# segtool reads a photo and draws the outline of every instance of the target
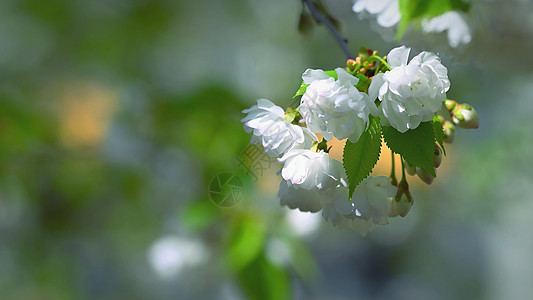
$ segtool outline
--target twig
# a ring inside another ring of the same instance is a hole
[[[347,39],[342,36],[337,30],[334,26],[316,7],[311,0],[302,0],[309,9],[313,18],[319,23],[321,23],[326,26],[326,27],[335,38],[348,59],[355,59],[355,57],[350,51],[347,45]]]

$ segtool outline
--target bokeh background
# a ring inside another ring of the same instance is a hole
[[[440,52],[452,83],[448,97],[473,104],[480,114],[479,130],[458,130],[435,182],[428,187],[412,176],[411,180],[415,204],[407,218],[396,218],[363,238],[357,232],[335,229],[318,215],[299,213],[280,206],[276,194],[280,178],[275,163],[256,182],[238,162],[251,138],[242,130],[241,110],[254,104],[257,98],[267,98],[285,107],[290,105],[305,68],[333,69],[347,60],[325,29],[317,26],[309,37],[298,34],[297,25],[301,7],[300,1],[270,0],[185,1],[105,0],[1,0],[0,5],[0,299],[428,299],[533,299],[533,124],[533,60],[530,56],[533,37],[533,9],[530,1],[473,1],[477,20],[473,42],[463,50],[447,48],[445,36],[424,36],[412,27],[402,41],[418,49]],[[360,20],[351,10],[351,0],[324,1],[331,14],[338,19],[354,53],[361,45],[378,50],[382,55],[401,43],[377,35],[370,20]],[[209,198],[209,184],[220,173],[238,174],[244,185],[242,201],[230,208],[217,207]]]

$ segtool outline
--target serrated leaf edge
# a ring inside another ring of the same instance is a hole
[[[343,152],[343,167],[345,168],[345,172],[348,180],[349,190],[349,199],[351,200],[353,193],[360,182],[361,182],[370,175],[370,174],[379,160],[381,153],[382,146],[383,136],[380,123],[379,118],[376,118],[377,130],[379,132],[375,132],[372,136],[372,126],[371,124],[363,134],[370,133],[370,139],[373,139],[375,134],[379,133],[379,144],[376,156],[376,158],[371,160],[374,161],[369,170],[367,174],[364,174],[361,179],[354,183],[353,184],[353,180],[346,169],[346,146],[350,143],[347,139]],[[352,144],[356,144],[361,141],[361,137],[357,142]]]

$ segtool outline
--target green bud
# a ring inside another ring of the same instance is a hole
[[[453,143],[455,135],[455,127],[451,122],[447,121],[445,121],[443,126],[444,132],[443,142],[450,144]]]
[[[302,118],[301,114],[299,113],[298,109],[292,109],[290,106],[285,112],[284,120],[292,124],[297,125]]]
[[[347,66],[350,71],[354,71],[357,64],[355,60],[353,59],[348,59],[347,62]]]
[[[446,99],[444,102],[444,104],[446,108],[449,112],[453,112],[452,111],[455,107],[457,104],[457,102],[453,100]]]
[[[398,186],[398,190],[393,201],[391,203],[389,211],[389,216],[399,215],[404,218],[408,213],[413,205],[413,201],[407,182],[403,178]]]
[[[478,115],[475,109],[471,105],[467,104],[460,104],[455,106],[455,107],[451,113],[452,115],[452,122],[456,125],[462,128],[469,129],[474,129],[479,127],[479,121]]]

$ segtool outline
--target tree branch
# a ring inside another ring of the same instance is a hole
[[[318,22],[316,23],[322,23],[330,32],[334,37],[348,59],[355,59],[355,57],[350,51],[347,44],[347,39],[342,36],[337,30],[333,24],[322,14],[312,2],[311,0],[302,0],[309,9],[313,18]]]

